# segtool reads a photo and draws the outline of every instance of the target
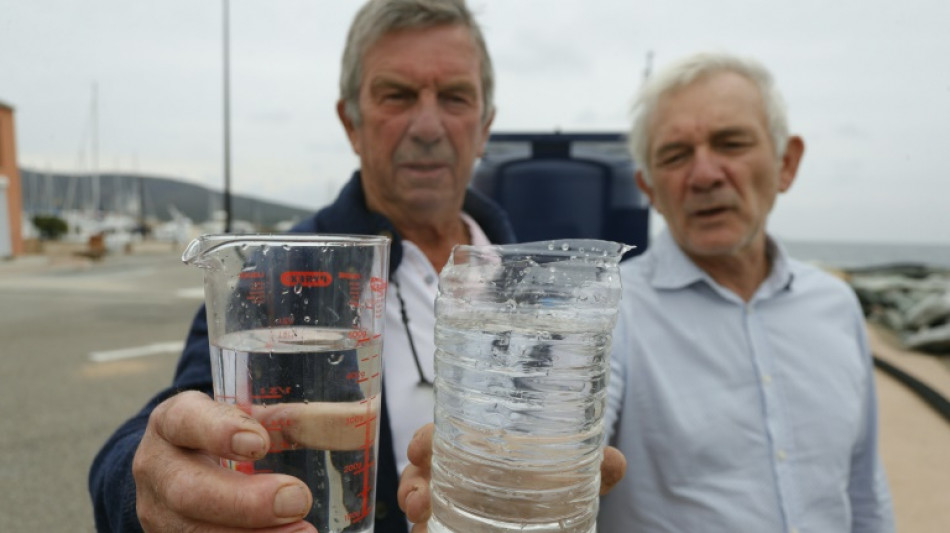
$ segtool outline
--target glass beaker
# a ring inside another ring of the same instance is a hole
[[[561,240],[499,246],[457,246],[441,273],[436,308],[435,430],[432,465],[432,517],[427,525],[431,533],[558,532],[590,533],[596,529],[610,342],[617,316],[621,290],[618,261],[630,247],[619,243],[591,240]]]
[[[281,235],[204,235],[192,241],[182,256],[184,263],[204,268],[204,283],[215,400],[237,406],[264,425],[271,439],[268,455],[255,462],[222,461],[223,466],[246,473],[273,472],[291,474],[305,481],[313,496],[313,506],[306,519],[323,532],[365,532],[373,529],[381,381],[381,352],[389,257],[389,237],[370,236],[285,234]]]

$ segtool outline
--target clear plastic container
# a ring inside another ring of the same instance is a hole
[[[620,298],[619,261],[628,246],[607,241],[571,240],[482,247],[458,246],[441,274],[436,323],[435,435],[433,452],[431,533],[530,532],[594,532],[596,527],[609,349]]]

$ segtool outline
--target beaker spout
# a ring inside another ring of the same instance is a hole
[[[182,254],[182,261],[186,264],[203,268],[214,268],[220,264],[219,260],[215,259],[215,254],[212,252],[223,244],[235,240],[234,236],[210,235],[201,235],[190,242]]]

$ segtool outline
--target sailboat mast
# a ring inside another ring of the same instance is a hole
[[[92,177],[92,199],[93,203],[92,208],[94,213],[99,212],[101,207],[100,177],[98,170],[99,143],[98,132],[98,84],[94,81],[92,91],[92,151],[91,155]]]

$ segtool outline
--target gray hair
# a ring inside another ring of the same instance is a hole
[[[420,29],[443,25],[461,25],[468,28],[481,56],[481,82],[483,94],[483,120],[487,120],[493,112],[494,76],[491,60],[480,28],[464,0],[369,0],[357,13],[350,27],[342,60],[340,80],[340,98],[343,102],[346,115],[356,124],[360,124],[359,94],[362,75],[364,56],[371,46],[387,33],[405,29]]]
[[[639,91],[631,110],[632,126],[628,140],[629,148],[637,165],[647,183],[651,183],[649,152],[650,138],[649,125],[660,99],[669,93],[685,87],[703,77],[718,73],[729,72],[743,76],[755,84],[762,96],[769,133],[779,161],[783,156],[790,132],[784,100],[769,71],[758,61],[725,53],[698,53],[675,62],[647,80]]]

